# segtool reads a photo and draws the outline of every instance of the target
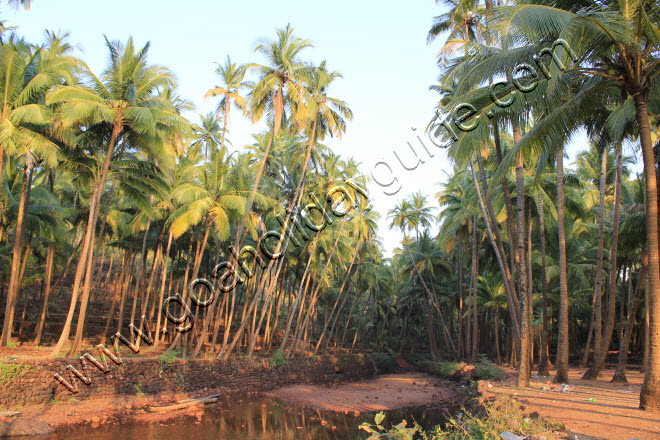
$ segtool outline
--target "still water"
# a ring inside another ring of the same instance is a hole
[[[373,423],[374,414],[335,413],[284,403],[278,400],[260,397],[247,397],[229,402],[206,406],[204,415],[201,419],[183,415],[163,422],[141,423],[120,423],[104,425],[93,428],[89,425],[61,430],[55,434],[40,438],[47,440],[150,440],[173,439],[189,440],[234,439],[238,440],[287,439],[325,440],[334,439],[364,439],[369,435],[357,428],[363,422]],[[448,408],[423,406],[386,411],[385,425],[396,424],[405,418],[410,426],[414,420],[426,429],[445,422],[448,412]]]

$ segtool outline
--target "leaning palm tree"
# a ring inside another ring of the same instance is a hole
[[[40,50],[34,51],[22,40],[13,40],[0,45],[0,104],[3,110],[0,116],[0,177],[3,173],[5,153],[19,155],[24,163],[23,181],[15,230],[13,254],[2,335],[0,342],[0,346],[6,346],[11,336],[13,318],[18,292],[18,277],[30,188],[35,160],[43,160],[53,167],[57,162],[58,145],[64,140],[65,133],[60,130],[53,130],[54,117],[51,110],[43,104],[43,95],[49,87],[64,80],[72,80],[71,72],[72,60],[67,57],[43,63]]]
[[[87,272],[88,277],[85,281],[86,289],[92,271],[93,251],[92,247],[100,205],[100,196],[104,189],[111,161],[120,142],[123,148],[161,148],[164,142],[153,142],[165,132],[175,131],[186,134],[189,130],[187,122],[177,113],[169,100],[159,95],[159,91],[175,89],[174,78],[166,68],[146,63],[150,43],[139,49],[135,47],[131,37],[126,44],[105,40],[110,54],[110,63],[99,79],[88,67],[83,65],[83,83],[75,86],[58,86],[46,98],[47,104],[56,106],[64,125],[85,129],[78,139],[79,145],[92,145],[87,139],[108,139],[104,146],[105,151],[95,152],[97,157],[94,184],[89,202],[87,226],[73,283],[71,302],[64,327],[52,355],[57,356],[68,339],[83,277]],[[82,299],[78,322],[84,322],[88,298],[88,293]]]

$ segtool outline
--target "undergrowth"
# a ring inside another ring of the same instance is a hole
[[[5,395],[8,386],[14,381],[20,378],[31,371],[35,369],[35,367],[31,365],[22,363],[0,363],[0,389],[2,389]]]
[[[286,360],[282,351],[280,347],[273,354],[270,360],[269,359],[269,363],[272,368],[281,367],[285,365],[286,364]]]
[[[359,428],[371,434],[368,440],[388,439],[393,440],[411,440],[416,437],[426,440],[493,440],[500,439],[500,434],[509,431],[515,434],[525,436],[540,436],[563,428],[562,423],[552,423],[538,417],[526,415],[518,402],[514,398],[506,397],[496,402],[487,404],[485,408],[485,415],[480,417],[469,412],[461,413],[456,417],[450,419],[445,427],[438,426],[429,431],[425,431],[416,423],[410,428],[405,420],[388,430],[382,424],[385,417],[382,411],[376,415],[374,426],[364,422]]]
[[[506,375],[505,371],[491,362],[484,354],[479,355],[479,360],[475,366],[473,373],[473,378],[476,380],[487,380],[504,379]]]
[[[179,354],[180,350],[179,349],[175,349],[168,352],[161,354],[158,358],[159,367],[158,368],[159,372],[163,373],[162,372],[170,370],[175,362]]]

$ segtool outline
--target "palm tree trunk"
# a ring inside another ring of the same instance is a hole
[[[168,270],[168,262],[169,256],[173,235],[171,231],[169,233],[167,246],[166,251],[162,259],[162,270],[160,292],[159,297],[157,319],[155,340],[154,347],[155,351],[158,347],[160,339],[161,330],[162,308],[167,277]]]
[[[483,217],[485,222],[491,243],[495,252],[503,279],[511,318],[516,336],[516,342],[520,337],[519,314],[520,306],[517,297],[515,285],[513,282],[512,275],[506,259],[506,255],[504,250],[498,223],[494,211],[491,198],[488,195],[488,187],[481,154],[477,152],[477,158],[481,182],[486,195],[484,204],[484,198],[477,182],[474,170],[474,165],[471,161],[471,165],[473,172],[473,179]],[[484,205],[487,207],[488,216],[486,216]],[[493,235],[495,240],[493,244]],[[508,183],[506,186],[508,191]]]
[[[477,239],[477,215],[473,216],[472,229],[472,262],[471,267],[472,303],[472,310],[473,314],[472,323],[472,341],[470,363],[475,364],[477,360],[478,342],[478,334],[479,326],[477,312],[477,282],[478,262]]]
[[[463,247],[459,240],[458,257],[457,279],[458,281],[459,304],[458,317],[458,336],[457,361],[463,359],[464,337],[464,327],[463,322],[464,316],[463,309],[464,311],[463,290],[463,276],[462,272],[463,266]]]
[[[62,332],[58,341],[51,354],[52,358],[58,356],[66,342],[68,341],[72,322],[80,291],[80,285],[87,266],[87,261],[94,236],[98,210],[97,205],[100,201],[100,194],[104,186],[114,149],[122,129],[121,123],[116,123],[113,129],[106,154],[101,169],[101,173],[93,188],[89,206],[89,213],[85,235],[72,287],[72,293],[70,306]],[[79,316],[79,321],[84,321],[84,316]]]
[[[339,303],[339,300],[343,291],[358,253],[358,247],[360,243],[360,239],[356,239],[356,245],[353,252],[353,256],[351,260],[350,264],[347,270],[346,276],[341,286],[336,300],[328,318],[324,324],[324,326],[314,350],[314,354],[315,356],[324,338],[327,327]]]
[[[564,152],[563,147],[561,144],[556,152],[557,173],[557,202],[558,224],[559,246],[559,279],[560,297],[559,318],[558,329],[559,333],[556,366],[557,366],[557,373],[554,380],[559,383],[568,383],[569,340],[567,271],[565,230],[564,209],[564,179],[563,158]]]
[[[628,351],[632,335],[632,331],[635,323],[638,307],[641,299],[642,287],[644,283],[648,266],[648,259],[647,254],[648,250],[646,249],[642,262],[635,291],[625,327],[624,335],[620,342],[617,366],[611,382],[626,383],[627,379],[625,373]],[[632,282],[631,276],[629,282]]]
[[[653,150],[647,105],[648,92],[638,92],[633,94],[643,156],[646,193],[646,236],[648,248],[648,268],[649,300],[647,304],[650,318],[649,323],[649,360],[645,377],[640,394],[640,409],[657,410],[660,406],[660,254],[658,246],[658,211],[656,169],[656,162]]]
[[[599,211],[598,250],[597,265],[594,292],[595,299],[594,324],[594,352],[598,350],[602,341],[602,280],[603,264],[604,242],[604,228],[605,206],[605,198],[607,167],[607,149],[603,148],[601,164],[601,168],[599,192]],[[591,347],[587,347],[587,355],[590,348]]]
[[[524,234],[525,228],[525,213],[524,204],[525,200],[524,183],[524,165],[522,153],[519,154],[516,170],[517,230],[517,236],[518,252],[516,253],[519,266],[518,275],[518,291],[521,301],[521,329],[519,366],[517,386],[524,388],[529,387],[530,373],[529,355],[530,335],[530,307],[527,294],[526,281],[526,276],[527,272],[526,267]],[[517,124],[514,124],[514,142],[518,142],[521,137]]]
[[[13,317],[18,297],[19,286],[18,285],[25,224],[24,220],[27,208],[26,204],[29,176],[31,168],[31,160],[28,153],[26,160],[23,176],[19,206],[16,222],[14,237],[14,243],[11,269],[6,304],[2,335],[0,339],[0,347],[6,347],[10,339],[13,328]]]
[[[541,251],[541,273],[542,295],[542,327],[540,355],[538,370],[538,374],[545,376],[549,375],[550,359],[549,352],[549,348],[551,336],[548,322],[549,318],[548,313],[548,308],[549,304],[546,267],[546,254],[545,227],[544,208],[542,195],[540,189],[537,193],[538,197],[538,202],[537,207],[539,218],[539,235]]]
[[[583,376],[582,379],[597,379],[604,365],[609,348],[615,324],[616,306],[616,295],[618,270],[617,257],[619,232],[620,216],[622,173],[622,157],[621,146],[617,144],[616,153],[617,157],[614,202],[614,213],[612,241],[610,255],[610,270],[608,304],[607,320],[601,343],[594,356],[594,361],[592,365]],[[599,317],[594,317],[598,321]]]
[[[50,241],[48,249],[48,252],[46,260],[46,273],[44,283],[44,295],[42,308],[38,323],[36,327],[36,334],[33,342],[35,346],[40,344],[42,333],[44,327],[47,314],[49,296],[51,291],[50,286],[52,277],[55,245],[54,241]]]

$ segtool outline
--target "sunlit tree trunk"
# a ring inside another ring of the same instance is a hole
[[[656,162],[653,151],[647,106],[648,92],[639,92],[633,95],[636,111],[636,116],[638,124],[644,164],[644,170],[646,190],[646,234],[648,249],[648,260],[649,300],[647,304],[649,311],[649,360],[645,377],[640,394],[640,409],[657,410],[660,406],[660,255],[658,245],[658,211],[656,171]]]
[[[25,224],[24,219],[27,209],[26,203],[28,190],[29,176],[31,171],[32,161],[29,153],[26,157],[20,196],[14,236],[14,243],[12,255],[12,263],[6,300],[6,304],[2,335],[0,338],[0,347],[6,347],[11,338],[11,334],[13,329],[13,318],[18,297],[19,285],[19,277],[21,258],[23,245],[24,229]]]
[[[616,178],[614,200],[614,211],[612,241],[610,255],[610,269],[607,320],[599,349],[594,353],[594,360],[591,366],[583,376],[583,379],[597,379],[604,365],[611,341],[616,319],[616,298],[618,267],[617,260],[618,242],[619,234],[621,194],[622,172],[622,157],[621,146],[618,145],[616,151],[617,158],[616,169]],[[595,320],[599,320],[598,315]]]

